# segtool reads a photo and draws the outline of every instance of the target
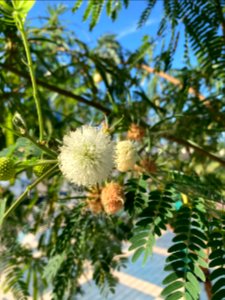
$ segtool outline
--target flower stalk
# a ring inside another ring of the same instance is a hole
[[[42,115],[40,99],[38,98],[37,89],[36,79],[35,78],[31,55],[27,38],[26,33],[24,29],[24,25],[22,20],[20,16],[18,14],[15,18],[17,27],[21,34],[22,39],[26,55],[27,61],[27,65],[29,70],[32,86],[33,92],[33,96],[35,103],[37,111],[39,128],[39,138],[41,142],[43,139],[44,130],[43,125],[43,119]]]
[[[2,218],[2,221],[19,205],[25,198],[33,188],[37,186],[42,180],[46,178],[54,172],[52,171],[56,171],[55,170],[57,166],[58,165],[55,165],[51,168],[45,173],[36,180],[25,189],[25,190],[17,199],[8,209],[4,214]]]

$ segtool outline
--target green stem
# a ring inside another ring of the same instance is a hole
[[[62,201],[72,200],[79,199],[87,199],[87,197],[85,196],[72,196],[70,197],[60,198],[57,200]]]
[[[27,133],[23,134],[20,134],[19,132],[12,129],[4,125],[0,124],[0,128],[6,129],[12,132],[16,135],[20,137],[22,137],[26,138],[32,142],[30,143],[32,143],[44,152],[50,156],[54,158],[56,158],[58,156],[57,152],[54,151],[50,149],[44,145],[43,145],[39,143],[32,137]]]
[[[27,186],[27,188],[25,190],[17,199],[8,209],[4,214],[2,220],[3,221],[24,199],[31,190],[39,183],[44,179],[50,175],[56,168],[57,166],[55,165],[31,184],[32,185]]]
[[[49,149],[49,148],[42,144],[38,142],[29,135],[27,134],[23,136],[25,137],[31,141],[32,143],[45,152],[45,153],[54,158],[57,157],[58,154],[54,151]]]
[[[26,54],[27,60],[27,64],[29,71],[31,79],[33,91],[33,96],[35,103],[37,111],[38,116],[39,130],[39,136],[41,142],[43,139],[43,131],[44,133],[43,124],[43,119],[42,114],[40,101],[37,94],[37,86],[34,74],[34,72],[31,55],[29,47],[29,45],[24,27],[23,22],[19,16],[16,17],[16,22],[18,30],[20,31]]]
[[[0,124],[0,128],[2,128],[8,130],[12,132],[16,135],[20,137],[23,137],[28,139],[29,140],[36,146],[44,152],[50,156],[54,158],[58,156],[57,152],[54,151],[49,149],[49,148],[44,145],[39,143],[32,137],[27,133],[23,134],[20,133],[4,125]]]
[[[32,160],[31,162],[27,161],[23,162],[24,161],[20,161],[15,164],[16,167],[20,167],[21,169],[21,167],[28,168],[36,166],[46,165],[47,163],[47,165],[52,164],[57,164],[58,162],[58,160],[43,160],[45,159],[34,162]]]

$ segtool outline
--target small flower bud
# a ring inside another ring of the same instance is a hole
[[[93,188],[90,193],[87,194],[87,203],[90,210],[95,214],[97,214],[103,211],[103,208],[101,203],[100,194],[100,190],[95,188]]]
[[[106,213],[109,214],[114,214],[123,208],[124,200],[124,196],[122,186],[117,183],[113,182],[111,182],[105,186],[102,190],[101,195],[101,202],[103,206]]]
[[[157,171],[157,167],[156,163],[152,160],[148,158],[146,158],[140,161],[140,163],[141,167],[145,170],[143,171],[146,171],[150,173],[156,173]]]
[[[50,164],[44,164],[42,165],[38,165],[33,167],[34,174],[38,177],[41,177],[48,169],[49,171]]]
[[[138,125],[134,123],[132,123],[129,128],[127,135],[127,138],[131,140],[139,141],[144,137],[145,133],[145,132],[144,128],[143,128]]]
[[[15,175],[15,167],[13,159],[6,157],[0,157],[0,180],[6,181],[12,179]]]

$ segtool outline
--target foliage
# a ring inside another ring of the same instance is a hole
[[[89,17],[91,18],[89,27],[91,31],[94,28],[98,22],[104,6],[105,6],[107,15],[114,21],[117,19],[118,13],[122,8],[123,6],[127,8],[129,4],[129,0],[115,0],[117,1],[111,0],[101,0],[99,1],[89,0],[83,16],[83,20],[86,21]],[[80,7],[83,3],[83,0],[76,0],[75,4],[72,10],[74,12],[76,12]]]
[[[212,218],[210,231],[209,234],[210,239],[209,240],[209,246],[211,247],[212,251],[209,257],[210,262],[209,263],[209,267],[214,269],[210,275],[210,279],[213,281],[212,294],[212,299],[221,299],[224,295],[224,269],[225,251],[224,242],[225,240],[224,235],[225,231],[224,222],[224,217],[223,215],[220,219]]]
[[[168,249],[169,255],[167,259],[167,264],[165,268],[166,271],[170,271],[170,275],[165,278],[164,283],[167,285],[161,294],[168,299],[178,299],[183,297],[186,299],[199,299],[200,288],[197,278],[205,282],[205,276],[201,268],[207,268],[208,266],[205,260],[207,256],[204,251],[206,247],[206,237],[204,233],[205,229],[201,219],[202,215],[206,213],[203,202],[200,199],[192,202],[192,207],[182,207],[177,214],[174,226],[175,237],[173,239],[174,244]]]
[[[171,193],[167,190],[163,195],[159,190],[155,190],[150,192],[148,196],[149,198],[148,202],[148,206],[142,210],[137,219],[136,228],[134,228],[133,236],[130,240],[131,244],[130,250],[136,249],[133,257],[133,261],[135,262],[143,252],[144,254],[143,262],[145,263],[150,255],[152,254],[156,236],[161,236],[162,230],[166,230],[165,224],[167,224],[168,220],[172,217],[172,213],[173,209],[172,204]]]
[[[174,236],[165,268],[169,273],[163,282],[165,287],[161,295],[166,299],[199,299],[200,281],[212,280],[212,299],[223,299],[224,291],[225,238],[224,139],[224,42],[225,34],[224,3],[218,0],[185,1],[177,0],[162,1],[164,12],[156,36],[143,36],[141,46],[132,52],[122,47],[114,35],[101,36],[94,46],[87,44],[61,20],[61,16],[71,10],[63,5],[48,8],[48,14],[39,27],[27,27],[27,15],[35,1],[13,1],[0,2],[0,64],[1,68],[0,93],[2,100],[0,104],[0,157],[12,158],[15,165],[15,177],[0,187],[0,270],[4,277],[4,290],[13,292],[15,299],[40,299],[47,289],[51,289],[52,299],[70,299],[83,291],[80,280],[87,271],[102,293],[115,292],[117,280],[113,274],[113,270],[118,270],[127,263],[122,255],[123,243],[130,241],[130,250],[134,250],[133,262],[143,256],[143,264],[151,256],[155,240],[169,225],[174,230]],[[64,180],[58,165],[58,157],[63,138],[68,131],[74,130],[84,124],[97,125],[110,135],[112,140],[127,140],[133,123],[145,133],[133,142],[138,152],[138,161],[131,171],[122,173],[114,168],[110,178],[122,186],[124,193],[124,209],[114,215],[107,215],[101,205],[98,213],[92,210],[87,199],[91,193],[97,203],[101,198],[101,190],[106,183],[90,187],[79,188]],[[90,19],[90,30],[94,29],[104,11],[114,21],[122,9],[131,6],[131,1],[123,0],[87,1],[77,0],[72,6],[73,14],[85,4],[83,20]],[[184,66],[174,70],[173,63],[182,34],[184,38]],[[158,1],[148,0],[137,26],[144,26]],[[24,236],[33,237],[33,242],[27,245],[22,241]],[[44,170],[39,178],[34,174],[37,169]],[[204,268],[211,272],[209,278],[203,273]],[[20,182],[20,196],[14,188]],[[192,65],[193,57],[198,60]]]

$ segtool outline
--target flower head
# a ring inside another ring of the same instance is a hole
[[[134,123],[132,123],[129,128],[127,135],[127,138],[131,140],[139,141],[143,138],[145,134],[145,129],[140,126]]]
[[[128,141],[121,141],[117,143],[115,153],[116,155],[115,160],[117,167],[118,170],[122,172],[125,172],[133,168],[137,160],[137,152],[135,147],[133,143],[132,142],[127,140]]]
[[[113,167],[113,163],[114,147],[109,135],[103,132],[102,130],[92,126],[84,125],[75,131],[69,132],[69,134],[64,136],[63,141],[63,145],[61,148],[61,152],[59,156],[59,162],[60,168],[64,176],[70,181],[78,185],[89,186],[100,183],[108,177]]]
[[[103,206],[106,213],[109,214],[113,214],[122,209],[123,208],[124,200],[124,196],[122,186],[119,184],[114,182],[110,182],[102,189],[101,196],[101,202]]]

